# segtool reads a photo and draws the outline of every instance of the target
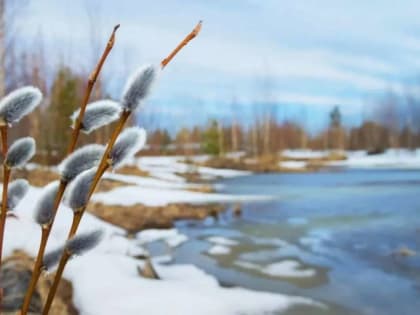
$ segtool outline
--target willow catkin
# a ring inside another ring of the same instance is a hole
[[[75,236],[66,242],[66,249],[72,256],[77,255],[77,256],[81,255],[97,246],[104,236],[104,232],[101,230],[95,230],[97,231],[82,233]]]
[[[156,79],[160,70],[156,67],[152,65],[147,65],[142,67],[129,77],[125,86],[124,91],[122,97],[121,104],[124,110],[132,112],[139,108],[149,94]]]
[[[94,178],[97,170],[97,168],[93,168],[79,174],[71,183],[65,201],[68,206],[75,211],[79,210],[81,208],[85,207],[88,201],[89,197],[89,192]]]
[[[143,128],[135,127],[131,127],[124,130],[117,139],[115,144],[110,152],[109,157],[111,161],[111,165],[113,168],[117,168],[124,164],[124,162],[128,160],[134,156],[137,152],[143,148],[146,142],[146,132]]]
[[[82,172],[96,166],[99,162],[105,150],[104,146],[96,144],[91,144],[82,147],[75,151],[65,159],[62,162],[59,167],[59,171],[61,175],[61,179],[65,182],[70,182],[78,175]]]
[[[81,130],[85,133],[89,133],[118,119],[120,115],[122,109],[120,105],[116,102],[109,100],[100,100],[87,105],[81,124]],[[72,117],[73,123],[79,115],[80,109],[73,113]]]
[[[33,111],[35,107],[39,105],[42,99],[42,95],[41,91],[37,88],[31,86],[27,86],[13,91],[0,100],[0,116],[4,123],[11,124],[17,122],[23,117]]]
[[[10,168],[20,167],[24,165],[34,156],[36,147],[35,140],[30,137],[27,137],[16,140],[9,149],[5,159],[5,164]]]
[[[41,196],[37,202],[35,210],[35,220],[38,224],[42,226],[50,224],[52,220],[54,213],[55,201],[57,194],[59,185],[59,181],[54,181],[43,188]]]

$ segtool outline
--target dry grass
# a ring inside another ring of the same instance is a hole
[[[149,173],[145,171],[144,171],[139,168],[135,166],[123,166],[123,167],[117,170],[116,172],[120,174],[127,175],[131,175],[148,177],[149,175]]]
[[[41,167],[36,169],[31,170],[21,169],[14,170],[12,175],[12,179],[23,178],[28,180],[31,185],[39,187],[44,186],[55,180],[59,180],[59,175],[48,168]],[[1,182],[3,180],[3,176],[1,173],[0,178]]]
[[[201,220],[209,216],[217,216],[225,207],[221,205],[212,204],[208,205],[173,204],[160,207],[151,207],[139,204],[131,206],[105,205],[101,203],[91,203],[88,208],[89,212],[108,222],[121,227],[131,233],[139,231],[143,229],[152,228],[171,228],[176,220],[187,219],[192,219]]]

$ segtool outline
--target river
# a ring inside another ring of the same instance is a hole
[[[242,204],[242,216],[236,219],[230,211],[222,215],[218,221],[208,219],[202,222],[180,222],[177,227],[191,239],[174,251],[175,263],[193,263],[216,277],[225,286],[240,286],[257,290],[307,297],[325,304],[327,308],[311,307],[290,309],[286,314],[293,315],[303,314],[406,315],[418,314],[420,307],[420,255],[404,256],[395,253],[402,248],[420,252],[420,171],[398,170],[343,170],[299,174],[271,174],[255,175],[224,180],[217,183],[220,191],[227,193],[271,196],[269,200]],[[214,240],[219,244],[212,254],[207,251],[213,246],[210,236],[222,236],[227,240]]]

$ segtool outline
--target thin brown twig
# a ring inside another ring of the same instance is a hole
[[[34,292],[42,270],[41,270],[46,247],[48,241],[52,226],[52,221],[51,223],[42,227],[41,239],[31,278],[30,283],[26,292],[22,306],[21,315],[26,314],[29,310],[31,299]],[[62,181],[61,180],[56,197],[53,209],[54,218],[57,211],[65,190],[67,183]]]
[[[120,26],[118,23],[114,28],[109,39],[102,55],[97,65],[90,75],[85,92],[83,102],[80,108],[79,114],[76,120],[69,145],[67,151],[67,155],[70,155],[75,149],[82,125],[82,122],[84,115],[94,84],[95,84],[103,65],[114,45],[116,32]],[[68,183],[60,180],[60,185],[58,190],[53,209],[53,215],[50,224],[45,227],[45,242],[41,241],[34,267],[34,271],[33,271],[30,284],[31,284],[26,292],[23,305],[21,311],[21,315],[26,315],[29,309],[30,302],[41,273],[42,263],[43,258],[48,240],[56,214]],[[44,227],[43,232],[44,234]]]
[[[195,27],[179,44],[166,58],[161,61],[161,67],[162,69],[166,67],[169,62],[174,58],[177,53],[193,39],[198,35],[202,27],[202,21],[199,21],[199,22]]]
[[[68,147],[68,154],[74,151],[80,131],[82,127],[82,122],[85,111],[90,98],[91,93],[94,85],[95,84],[99,74],[106,59],[113,47],[115,42],[115,36],[116,32],[120,26],[120,24],[115,26],[104,51],[98,63],[95,68],[90,75],[85,92],[82,104],[80,108],[79,114],[75,121],[75,123],[72,135],[71,140]]]
[[[119,135],[123,129],[125,124],[130,116],[131,112],[129,111],[124,111],[121,116],[112,134],[98,167],[98,169],[92,182],[88,195],[88,202],[93,194],[102,176],[109,167],[109,155]],[[58,268],[48,295],[43,311],[42,315],[48,315],[50,309],[65,267],[70,257],[69,253],[65,251],[62,256],[59,263]],[[161,68],[163,69],[184,46],[195,37],[197,36],[201,28],[202,22],[200,21],[190,34],[186,36],[182,42],[161,62]],[[81,220],[87,206],[74,212],[73,221],[68,235],[68,239],[75,235],[79,226]]]
[[[8,126],[5,124],[0,127],[1,131],[2,147],[2,153],[4,159],[6,155],[8,150]]]
[[[0,126],[0,130],[2,142],[3,166],[3,183],[2,200],[0,218],[0,271],[1,269],[2,256],[3,248],[4,234],[5,228],[7,208],[8,190],[8,186],[10,179],[11,171],[9,167],[5,163],[6,156],[8,151],[8,128],[7,124]],[[0,312],[1,314],[1,309],[3,294],[3,289],[0,288]]]

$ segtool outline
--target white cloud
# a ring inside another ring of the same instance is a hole
[[[407,73],[411,69],[401,57],[409,50],[413,52],[420,50],[420,41],[414,37],[402,36],[408,27],[418,24],[414,7],[419,8],[415,1],[408,1],[406,5],[397,7],[390,1],[377,2],[331,1],[306,1],[301,3],[293,1],[233,1],[228,3],[200,1],[156,1],[152,2],[128,0],[123,2],[101,1],[101,31],[104,43],[114,22],[121,22],[122,26],[118,33],[116,45],[105,70],[123,73],[134,66],[146,61],[159,62],[195,24],[199,18],[205,19],[201,35],[176,57],[176,61],[166,71],[170,74],[176,73],[175,81],[192,83],[187,87],[174,81],[173,88],[165,91],[177,97],[181,95],[211,99],[223,98],[219,87],[237,82],[234,87],[238,94],[250,97],[249,82],[257,77],[269,76],[271,80],[284,81],[292,78],[296,88],[290,85],[274,96],[280,101],[302,103],[315,106],[331,103],[353,105],[363,95],[376,93],[390,87],[401,87],[395,78],[401,73]],[[40,0],[31,2],[27,15],[25,34],[35,37],[39,26],[50,42],[62,44],[64,50],[71,45],[78,61],[86,60],[83,50],[78,50],[79,46],[89,47],[89,34],[83,1],[77,0],[71,3]],[[303,88],[313,82],[324,89],[316,94]],[[393,51],[382,51],[376,47],[393,47]],[[343,86],[350,97],[343,97]],[[204,88],[198,84],[209,84]],[[376,50],[369,50],[372,45]]]

